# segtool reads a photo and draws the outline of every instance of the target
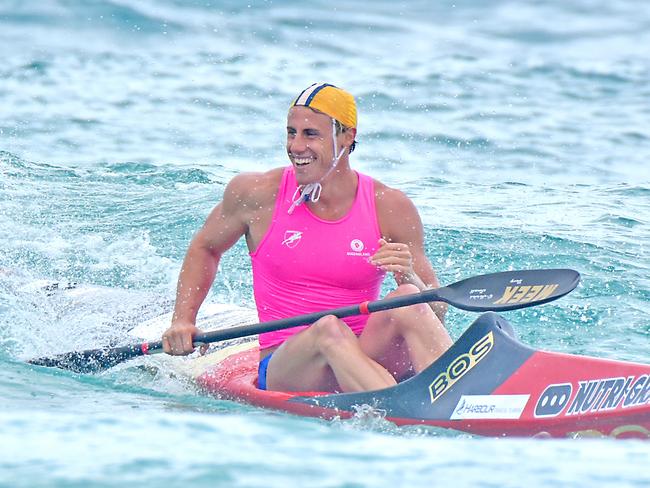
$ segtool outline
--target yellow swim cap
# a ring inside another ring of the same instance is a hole
[[[333,85],[325,83],[314,83],[306,89],[302,91],[292,104],[292,106],[306,106],[324,113],[337,120],[346,127],[356,128],[357,124],[357,116],[355,100],[351,94],[344,90]]]

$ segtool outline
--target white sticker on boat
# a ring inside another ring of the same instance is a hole
[[[525,407],[530,395],[463,395],[454,409],[451,418],[452,420],[475,419],[519,419]]]

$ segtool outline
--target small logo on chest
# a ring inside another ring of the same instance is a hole
[[[364,248],[365,247],[363,242],[359,239],[355,239],[351,241],[350,246],[353,251],[358,252],[362,252]]]
[[[299,243],[302,237],[302,231],[287,230],[284,234],[284,238],[282,244],[287,246],[289,248],[295,248]]]
[[[359,239],[353,239],[350,243],[350,247],[351,251],[348,251],[347,254],[349,256],[356,256],[367,257],[371,255],[368,251],[364,252],[365,244]]]

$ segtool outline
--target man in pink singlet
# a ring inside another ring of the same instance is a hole
[[[255,300],[261,322],[377,300],[385,273],[392,273],[398,287],[388,295],[397,296],[439,286],[436,275],[424,251],[422,222],[412,201],[401,192],[352,169],[349,161],[358,128],[355,100],[348,92],[329,84],[316,84],[305,89],[292,103],[287,118],[287,151],[291,165],[261,173],[244,173],[234,177],[226,187],[222,203],[217,204],[191,242],[181,270],[172,325],[163,335],[164,352],[180,356],[193,351],[192,337],[200,332],[195,325],[197,313],[213,282],[221,256],[244,235],[249,249],[252,264]],[[312,324],[260,335],[260,361],[258,385],[262,389],[290,391],[359,391],[385,388],[428,366],[452,344],[442,322],[447,307],[438,301],[342,319],[329,315]]]

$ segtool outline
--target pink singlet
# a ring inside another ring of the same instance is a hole
[[[380,234],[375,207],[374,181],[369,177],[358,172],[358,188],[355,200],[347,215],[336,221],[323,220],[313,214],[305,203],[297,207],[292,214],[288,214],[296,188],[295,174],[292,166],[284,170],[277,198],[271,225],[256,250],[251,253],[255,299],[260,321],[274,320],[329,309],[358,304],[365,300],[377,300],[385,273],[369,263],[368,259],[377,251]],[[276,346],[307,326],[300,326],[259,335],[260,350]],[[343,319],[356,335],[360,334],[369,318],[366,314]]]

